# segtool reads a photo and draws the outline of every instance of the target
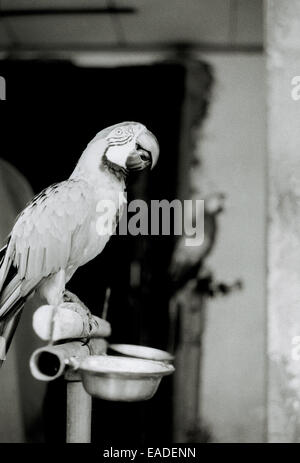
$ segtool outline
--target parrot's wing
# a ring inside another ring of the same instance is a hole
[[[0,269],[0,365],[5,356],[25,302],[27,297],[37,286],[43,278],[62,269],[66,269],[70,256],[72,242],[82,228],[87,227],[89,223],[88,217],[94,204],[91,188],[86,181],[77,179],[70,179],[64,182],[50,186],[35,197],[18,217],[11,233],[7,246],[0,251],[1,258]]]
[[[13,228],[7,252],[12,258],[12,262],[18,270],[19,279],[33,280],[40,279],[67,267],[71,249],[73,236],[86,220],[91,210],[93,196],[89,185],[85,180],[71,179],[48,187],[32,200],[18,218]]]

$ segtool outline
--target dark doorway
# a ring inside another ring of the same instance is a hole
[[[68,178],[85,146],[99,130],[114,123],[129,120],[142,122],[157,136],[161,149],[161,156],[157,168],[150,173],[146,172],[132,177],[128,192],[128,198],[157,199],[174,199],[176,192],[177,164],[182,102],[184,95],[185,68],[181,65],[168,63],[150,66],[110,68],[81,68],[66,62],[7,61],[0,64],[0,74],[6,78],[7,88],[7,101],[1,101],[1,156],[15,165],[31,184],[36,193],[50,184]],[[112,291],[108,319],[112,325],[111,342],[120,342],[140,344],[166,349],[168,333],[168,310],[167,269],[174,239],[164,236],[114,236],[102,254],[77,272],[69,286],[89,307],[95,314],[100,315],[106,286],[110,284]],[[151,441],[162,442],[171,441],[172,410],[171,406],[172,378],[164,378],[155,397],[150,402],[130,404],[113,403],[94,400],[93,409],[93,442],[107,442],[143,444]],[[64,441],[64,383],[49,384],[45,407],[45,430],[47,441]],[[133,266],[138,269],[139,279],[134,281],[130,277]]]

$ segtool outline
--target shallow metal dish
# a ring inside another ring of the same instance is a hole
[[[125,357],[102,355],[104,356],[90,356],[83,360],[79,367],[84,387],[87,392],[91,395],[105,400],[118,401],[126,401],[126,402],[147,400],[151,398],[155,393],[163,376],[173,373],[174,367],[161,362]]]
[[[169,352],[154,348],[139,345],[123,344],[112,344],[108,346],[110,350],[117,353],[125,356],[144,359],[153,360],[170,363],[174,360],[174,356],[169,353]]]

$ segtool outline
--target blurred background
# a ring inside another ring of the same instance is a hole
[[[95,400],[93,406],[93,442],[152,442],[266,442],[269,438],[268,385],[272,379],[267,368],[267,353],[275,342],[268,345],[268,294],[267,249],[272,243],[267,233],[268,201],[268,175],[273,163],[267,164],[267,96],[266,59],[275,66],[280,77],[286,49],[292,48],[298,61],[299,42],[294,11],[288,5],[300,6],[297,1],[225,0],[43,0],[1,0],[0,5],[0,74],[6,80],[6,100],[1,102],[1,190],[1,241],[8,234],[15,217],[31,196],[50,184],[67,178],[88,141],[103,127],[125,120],[137,120],[146,125],[158,138],[161,148],[159,164],[155,170],[132,177],[128,198],[157,199],[205,199],[205,244],[186,253],[173,236],[114,237],[101,255],[76,273],[70,286],[95,314],[100,315],[107,284],[113,289],[107,318],[112,325],[111,341],[146,345],[172,351],[175,355],[176,374],[163,380],[157,395],[149,403],[117,404]],[[64,441],[65,415],[65,392],[63,380],[45,386],[31,377],[28,367],[29,356],[40,343],[32,331],[31,320],[34,305],[32,301],[24,314],[7,361],[0,373],[0,442],[31,442]],[[276,53],[266,55],[269,30],[271,47],[282,41]],[[264,8],[270,18],[269,29],[263,28]],[[269,129],[279,132],[284,115]],[[275,424],[284,421],[282,409],[273,420]],[[281,24],[278,42],[273,33],[277,24]],[[287,429],[284,422],[279,432],[283,440]],[[287,18],[295,23],[290,29],[283,21]]]

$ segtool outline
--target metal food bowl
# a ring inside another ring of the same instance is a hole
[[[154,348],[139,345],[121,344],[112,344],[108,346],[110,350],[119,354],[130,357],[159,361],[169,363],[173,362],[174,358],[169,352]]]
[[[90,356],[83,360],[79,367],[84,387],[87,392],[91,395],[105,400],[116,401],[123,401],[127,402],[147,400],[151,398],[155,393],[163,376],[173,373],[174,367],[161,362],[125,357],[103,355],[101,356]]]

